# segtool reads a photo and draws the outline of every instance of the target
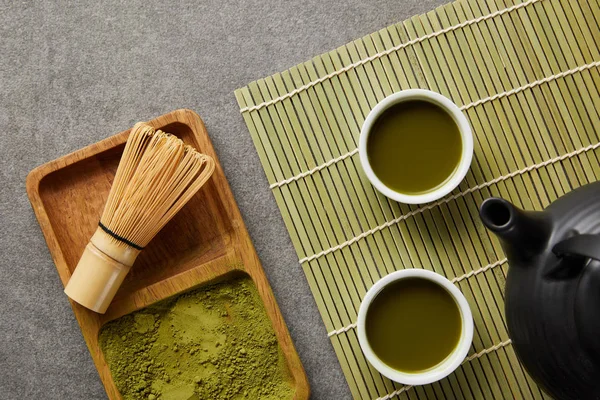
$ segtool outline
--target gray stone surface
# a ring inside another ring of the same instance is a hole
[[[275,73],[361,36],[441,4],[441,0],[382,0],[222,1],[214,0],[170,2],[151,0],[90,2],[41,0],[35,1],[0,0],[0,383],[0,399],[102,399],[106,397],[62,287],[25,192],[25,176],[34,167],[132,126],[135,121],[148,119],[178,108],[190,108],[199,113],[205,122],[307,372],[315,399],[350,398],[350,393],[264,175],[250,137],[238,110],[233,91],[253,80]]]

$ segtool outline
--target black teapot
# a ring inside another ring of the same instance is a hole
[[[480,208],[480,216],[485,226],[499,238],[509,263],[505,292],[505,308],[507,327],[516,353],[520,361],[535,381],[549,394],[558,399],[600,399],[600,181],[577,189],[560,198],[541,212],[522,211],[504,199],[490,198],[484,201]]]

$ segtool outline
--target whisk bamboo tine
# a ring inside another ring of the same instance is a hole
[[[215,167],[214,160],[209,156],[199,153],[174,135],[155,129],[144,123],[137,123],[132,129],[119,164],[98,228],[90,240],[72,276],[65,289],[65,293],[73,300],[99,313],[104,313],[139,253],[152,239],[197,192],[211,176]]]
[[[122,193],[126,185],[131,179],[132,174],[135,172],[135,167],[138,163],[143,153],[144,144],[152,139],[153,128],[142,123],[138,123],[133,128],[125,147],[122,159],[122,168],[120,164],[115,177],[113,186],[110,191],[103,215],[107,214],[107,210],[114,210],[118,202],[122,197]]]

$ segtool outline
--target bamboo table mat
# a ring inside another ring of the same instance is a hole
[[[598,0],[531,0],[523,2],[507,0],[461,0],[389,27],[236,91],[236,96],[270,184],[353,396],[358,399],[461,399],[547,399],[518,362],[509,339],[504,318],[504,286],[508,264],[498,242],[488,234],[478,219],[478,205],[489,196],[502,196],[520,207],[539,210],[573,188],[599,179],[600,77],[600,5]],[[371,285],[385,274],[404,268],[426,268],[449,277],[464,293],[473,311],[475,331],[470,355],[456,372],[436,384],[416,387],[402,386],[382,377],[368,364],[359,347],[354,324],[361,299]],[[463,109],[473,127],[475,153],[469,174],[457,190],[438,202],[421,206],[408,206],[391,201],[376,192],[362,172],[357,153],[359,131],[369,110],[388,94],[407,88],[427,88],[449,97]]]

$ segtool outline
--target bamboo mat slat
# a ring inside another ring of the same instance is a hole
[[[486,232],[478,217],[478,206],[488,196],[501,196],[524,208],[539,210],[572,189],[600,179],[600,48],[600,5],[598,0],[460,0],[388,27],[277,74],[248,84],[235,94],[292,241],[353,396],[358,399],[472,399],[548,399],[519,364],[508,337],[504,314],[504,287],[508,264],[498,242]],[[420,387],[402,386],[381,376],[369,364],[360,349],[354,325],[361,300],[370,286],[384,275],[403,268],[425,268],[445,275],[459,287],[472,307],[475,329],[470,355],[456,372],[440,382]],[[460,187],[444,199],[429,205],[406,205],[393,202],[376,192],[363,174],[357,154],[359,131],[370,109],[386,96],[407,88],[427,88],[447,96],[462,108],[473,128],[475,141],[472,167]]]

